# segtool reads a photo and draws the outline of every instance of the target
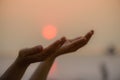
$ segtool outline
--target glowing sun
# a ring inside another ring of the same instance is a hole
[[[43,27],[42,31],[42,35],[45,39],[50,40],[56,37],[57,33],[57,31],[56,27],[55,27],[51,25],[46,25],[48,26]]]

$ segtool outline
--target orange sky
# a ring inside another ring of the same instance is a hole
[[[0,31],[0,37],[1,35],[0,42],[0,51],[1,51],[0,55],[7,54],[11,51],[11,53],[16,55],[16,52],[20,49],[25,47],[29,47],[40,44],[47,45],[63,35],[68,37],[69,38],[73,38],[78,36],[83,35],[90,30],[93,29],[95,30],[95,34],[88,45],[82,50],[80,50],[84,53],[88,53],[90,51],[100,51],[102,50],[111,44],[115,44],[119,49],[120,47],[120,1],[118,0],[1,0],[1,6],[0,17],[1,15],[0,24],[1,22]],[[56,38],[51,41],[48,41],[43,38],[41,34],[41,30],[45,25],[49,25],[50,24],[54,25],[58,29],[58,33]]]

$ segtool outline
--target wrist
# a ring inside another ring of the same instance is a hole
[[[59,51],[55,53],[54,57],[56,58],[62,55],[63,55],[64,52],[63,51]]]
[[[60,56],[61,56],[62,52],[60,51],[59,51],[55,53],[49,58],[53,59],[55,59]]]
[[[45,61],[49,61],[54,60],[58,57],[54,54],[45,59]]]
[[[26,62],[26,61],[21,60],[18,58],[17,58],[14,63],[16,65],[22,67],[27,67],[31,64]]]

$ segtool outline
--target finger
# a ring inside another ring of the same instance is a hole
[[[92,30],[86,34],[85,37],[87,41],[88,42],[94,33],[94,31]]]
[[[40,45],[37,45],[39,46],[36,46],[32,48],[25,49],[25,52],[23,52],[27,55],[33,55],[37,53],[40,53],[43,49],[44,48]]]
[[[73,42],[71,41],[75,41],[83,37],[82,36],[69,40],[69,41]]]
[[[94,32],[92,29],[91,31],[86,34],[85,37],[83,37],[81,42],[79,42],[79,39],[78,41],[79,43],[82,43],[77,46],[76,44],[76,46],[77,50],[78,49],[82,47],[87,44],[90,39],[92,36]]]
[[[61,38],[59,43],[57,43],[57,45],[53,43],[51,46],[47,47],[47,49],[45,49],[44,54],[43,52],[44,56],[50,56],[50,55],[55,53],[64,43],[66,40],[66,39],[67,38],[63,37]]]
[[[33,56],[35,60],[40,60],[38,61],[42,60],[40,61],[44,60],[53,54],[63,45],[66,40],[66,39],[67,38],[63,37],[59,40],[58,40],[52,44],[48,47],[43,50],[44,51],[40,53],[34,56]]]
[[[77,50],[83,46],[84,46],[84,45],[86,41],[86,40],[83,36],[83,38],[77,40],[73,42],[69,45],[69,52],[73,52]]]
[[[61,43],[59,44],[57,48],[60,48],[65,42],[66,41],[67,41],[66,37],[62,37],[61,39]]]
[[[72,43],[72,47],[75,48],[84,46],[86,42],[86,38],[83,37],[77,40]]]
[[[85,35],[85,37],[89,40],[91,36],[89,35],[91,35],[95,32],[92,30],[90,32]],[[82,36],[75,38],[68,41],[74,41],[79,39],[83,37]]]
[[[62,38],[56,41],[49,46],[46,48],[50,50],[57,48],[61,45],[67,40],[65,39],[67,38],[63,37]]]

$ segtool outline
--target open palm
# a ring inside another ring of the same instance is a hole
[[[66,39],[65,43],[63,44],[55,54],[55,56],[57,56],[65,54],[72,52],[74,52],[78,50],[80,48],[84,46],[88,43],[94,32],[93,30],[89,32],[85,35],[86,36],[76,38],[74,39]]]

